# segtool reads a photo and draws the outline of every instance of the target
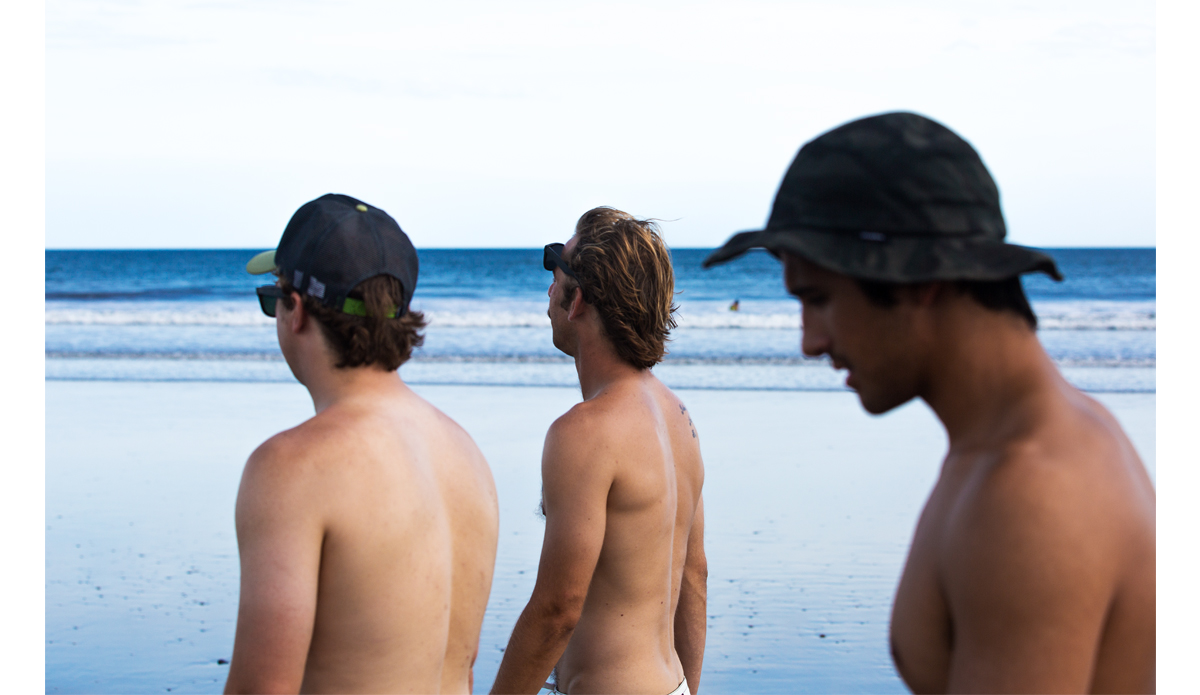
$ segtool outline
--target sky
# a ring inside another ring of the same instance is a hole
[[[803,143],[848,120],[889,110],[914,110],[944,123],[975,145],[999,185],[1011,242],[1042,246],[1155,246],[1155,6],[1153,2],[870,2],[445,2],[111,2],[52,0],[46,4],[46,247],[51,248],[273,248],[294,209],[327,191],[350,194],[391,212],[418,247],[534,247],[568,238],[578,215],[599,204],[662,220],[667,243],[680,247],[715,247],[736,231],[762,227],[783,173]]]

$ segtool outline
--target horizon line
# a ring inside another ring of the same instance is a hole
[[[251,252],[270,250],[270,247],[135,247],[111,246],[113,247],[44,247],[45,252],[56,251],[232,251]],[[416,251],[536,251],[542,248],[537,246],[528,247],[522,246],[416,246]],[[1025,244],[1018,244],[1032,248],[1052,250],[1106,250],[1157,249],[1157,245],[1120,245],[1086,246],[1079,245],[1063,246],[1033,246]],[[721,246],[669,246],[669,250],[693,251],[711,251]],[[766,252],[766,249],[755,248],[750,250]]]

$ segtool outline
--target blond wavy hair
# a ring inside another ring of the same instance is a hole
[[[608,207],[597,207],[585,213],[577,223],[575,233],[577,241],[568,263],[582,285],[584,300],[597,310],[606,335],[620,358],[638,368],[650,368],[664,359],[669,331],[675,328],[674,277],[670,254],[654,220],[640,220],[627,213]],[[564,305],[568,304],[575,294],[572,290],[564,295]]]

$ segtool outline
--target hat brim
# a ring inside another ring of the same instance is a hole
[[[739,232],[704,260],[703,267],[708,268],[733,259],[754,248],[763,248],[778,256],[782,252],[793,253],[827,269],[862,279],[884,282],[907,283],[943,280],[996,281],[1031,272],[1041,272],[1060,282],[1063,277],[1051,257],[1035,249],[988,239],[923,235],[858,235],[853,232],[803,229],[768,230]]]
[[[260,275],[275,272],[277,269],[275,258],[276,250],[269,250],[257,254],[247,262],[246,269],[249,274]]]

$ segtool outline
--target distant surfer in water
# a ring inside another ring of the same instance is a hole
[[[729,310],[732,311],[739,311],[740,305],[740,299],[735,299],[733,303],[730,305]]]
[[[709,267],[761,246],[782,260],[785,287],[802,302],[802,351],[809,356],[829,355],[869,413],[882,414],[918,397],[925,401],[945,426],[950,445],[937,481],[919,520],[896,594],[891,619],[891,651],[897,670],[913,692],[1151,692],[1155,689],[1156,591],[1155,491],[1141,460],[1115,418],[1101,405],[1069,384],[1038,342],[1035,316],[1021,286],[1020,274],[1037,271],[1062,279],[1052,258],[1033,249],[1008,244],[997,187],[974,148],[948,128],[915,113],[889,113],[847,123],[804,145],[784,177],[765,230],[739,233],[704,261]]]

